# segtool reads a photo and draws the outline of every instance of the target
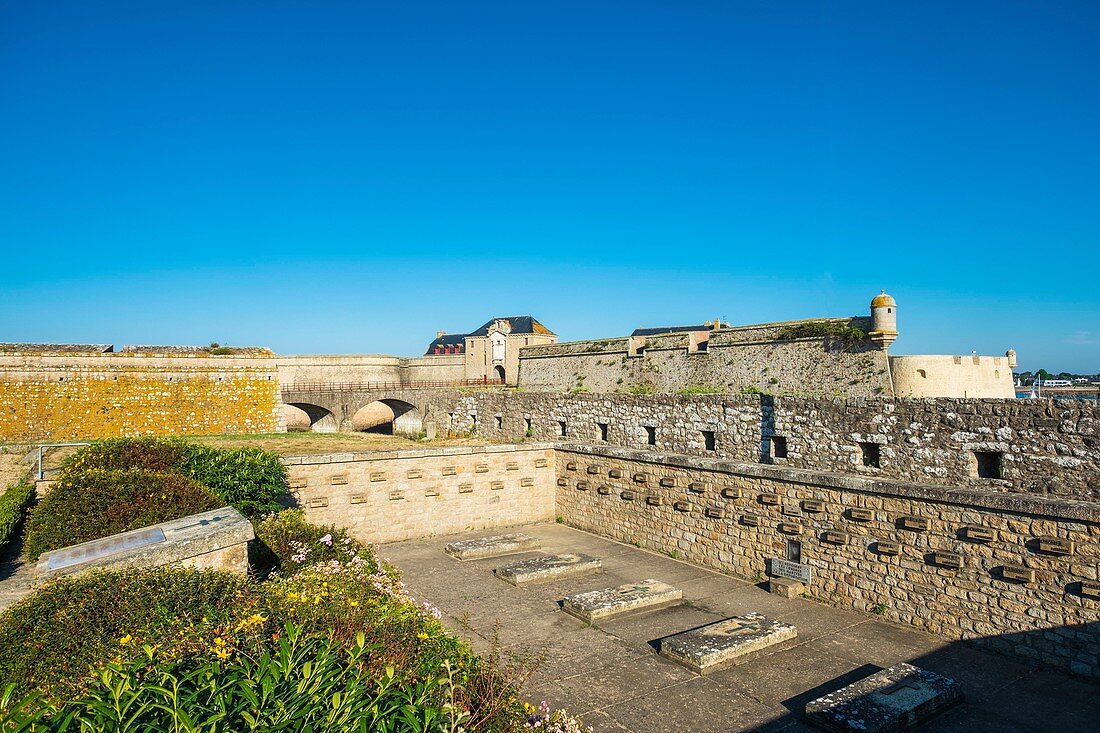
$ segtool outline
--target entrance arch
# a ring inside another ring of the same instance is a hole
[[[283,411],[287,432],[313,432],[324,433],[337,432],[338,428],[337,420],[331,411],[323,407],[307,403],[288,403],[283,405]]]
[[[495,365],[494,368],[494,372],[496,377],[502,384],[505,383],[506,372],[502,365]]]

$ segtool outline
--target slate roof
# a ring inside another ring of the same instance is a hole
[[[476,330],[467,334],[447,334],[432,341],[429,345],[425,354],[429,355],[433,354],[436,346],[451,346],[463,344],[466,337],[483,337],[488,335],[490,328],[495,321],[502,320],[508,321],[511,327],[510,334],[528,334],[555,335],[536,319],[529,315],[523,316],[499,317],[491,319]]]

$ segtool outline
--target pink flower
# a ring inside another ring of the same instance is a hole
[[[320,538],[319,542],[331,547],[333,540],[331,534],[327,534]]]

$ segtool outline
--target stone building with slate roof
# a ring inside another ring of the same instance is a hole
[[[474,331],[464,334],[446,334],[442,331],[437,332],[437,337],[429,345],[424,357],[464,355],[465,364],[465,379],[496,381],[510,385],[518,384],[519,360],[519,351],[521,347],[537,345],[549,345],[557,343],[557,335],[530,315],[499,317],[490,320]]]

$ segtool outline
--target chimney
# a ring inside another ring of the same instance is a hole
[[[438,330],[437,333],[436,338],[441,338],[445,335],[445,331],[443,330]]]

